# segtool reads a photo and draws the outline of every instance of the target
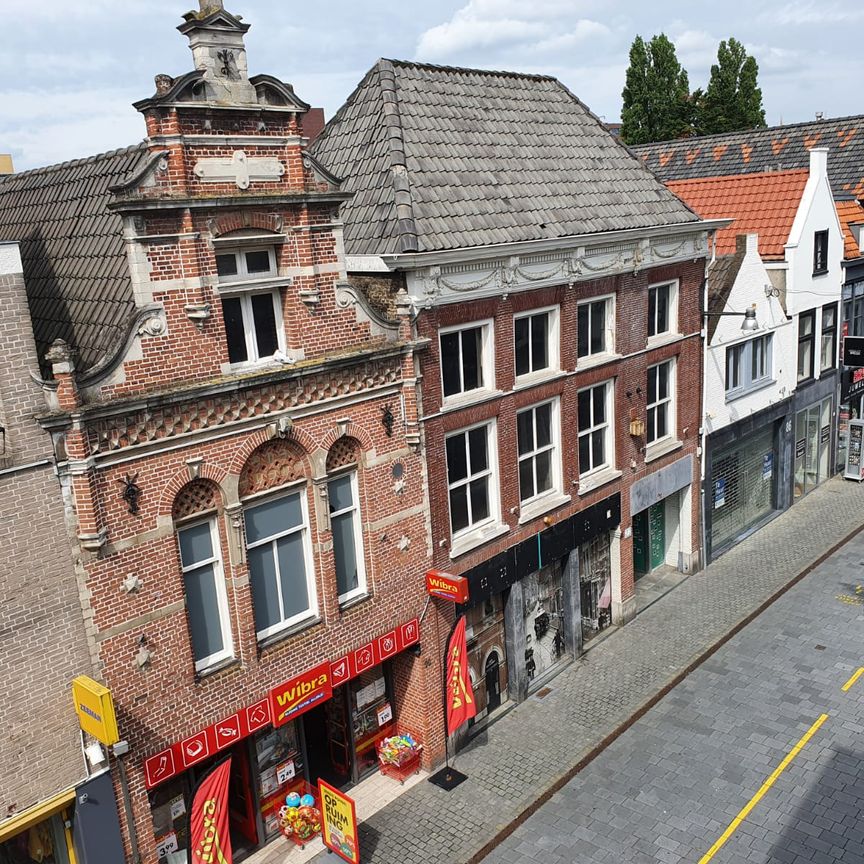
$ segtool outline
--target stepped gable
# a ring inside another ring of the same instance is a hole
[[[828,171],[835,199],[864,197],[864,114],[842,118],[828,119],[656,143],[633,147],[632,152],[663,180],[684,179],[713,176],[790,170],[809,167],[809,150],[814,147],[829,148]]]
[[[149,154],[143,144],[53,166],[0,177],[0,240],[19,241],[30,309],[40,361],[46,374],[49,369],[43,358],[53,340],[63,338],[74,351],[80,372],[92,367],[126,337],[135,306],[122,233],[121,217],[106,208],[112,197],[109,189],[134,174]]]
[[[449,250],[698,221],[696,215],[666,190],[571,92],[553,77],[446,67],[382,59],[372,68],[312,145],[312,152],[333,174],[346,179],[342,188],[355,196],[343,206],[346,250],[351,256]]]
[[[766,260],[784,260],[784,249],[809,176],[809,170],[800,170],[668,181],[668,188],[689,205],[704,219],[733,218],[732,224],[716,233],[716,253],[721,256],[736,252],[736,235],[748,233],[759,233],[759,254]]]

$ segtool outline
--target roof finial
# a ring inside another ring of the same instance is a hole
[[[200,11],[203,13],[208,13],[219,10],[224,10],[223,0],[199,0]]]

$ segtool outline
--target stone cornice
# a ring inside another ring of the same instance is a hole
[[[123,213],[132,212],[174,210],[187,208],[191,210],[225,208],[235,209],[246,207],[309,204],[334,203],[340,204],[352,197],[354,193],[333,191],[285,193],[281,191],[271,195],[232,195],[160,197],[131,197],[118,199],[107,204],[109,209]]]

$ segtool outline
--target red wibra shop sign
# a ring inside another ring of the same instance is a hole
[[[277,726],[286,723],[331,697],[332,689],[354,678],[418,642],[420,638],[419,620],[415,618],[378,637],[335,661],[321,663],[273,688],[267,696],[255,703],[144,760],[145,786],[150,789],[271,724]]]

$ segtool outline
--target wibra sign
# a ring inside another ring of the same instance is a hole
[[[332,684],[330,676],[330,662],[325,662],[293,678],[272,690],[270,694],[271,710],[274,726],[281,726],[314,707],[319,703],[332,697]]]
[[[429,570],[426,575],[426,586],[427,594],[461,604],[467,603],[469,596],[469,590],[468,581],[465,577],[452,575],[438,570]]]

